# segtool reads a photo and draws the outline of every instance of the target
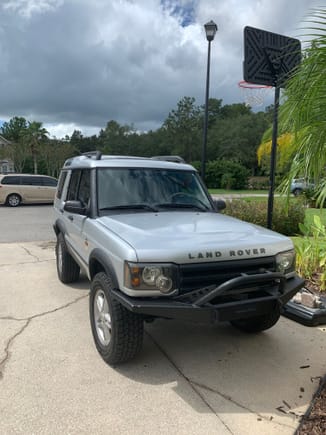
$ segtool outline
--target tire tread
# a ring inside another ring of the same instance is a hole
[[[142,347],[144,326],[142,317],[136,314],[131,312],[123,306],[111,295],[110,290],[114,287],[110,276],[103,272],[99,272],[94,278],[91,285],[90,312],[91,325],[94,339],[97,349],[105,362],[111,365],[119,364],[132,359],[139,353]],[[111,322],[115,324],[112,327],[112,334],[110,342],[108,346],[103,346],[98,340],[96,330],[94,323],[93,304],[95,292],[98,287],[102,288],[106,295],[111,312]]]
[[[56,253],[57,261],[57,270],[59,278],[64,284],[76,282],[79,278],[80,272],[80,267],[69,253],[67,249],[63,234],[59,233],[57,237]],[[58,264],[58,245],[61,244],[62,258],[62,269],[60,272]]]

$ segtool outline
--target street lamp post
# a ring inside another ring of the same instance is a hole
[[[218,29],[217,25],[212,21],[212,20],[204,25],[205,29],[206,36],[208,43],[207,71],[206,82],[205,106],[204,123],[203,140],[202,155],[201,176],[203,181],[205,181],[205,176],[206,154],[207,142],[208,120],[208,108],[209,90],[210,68],[210,61],[211,43],[213,40]]]

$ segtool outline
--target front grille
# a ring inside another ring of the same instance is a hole
[[[207,263],[186,264],[180,265],[180,285],[179,289],[181,294],[200,288],[212,285],[216,285],[217,286],[228,280],[241,276],[243,274],[258,274],[267,271],[275,272],[275,261],[274,257],[262,257],[264,258],[217,262]]]

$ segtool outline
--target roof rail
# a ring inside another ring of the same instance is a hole
[[[101,160],[102,154],[102,152],[97,150],[98,151],[91,151],[83,153],[82,154],[82,155],[87,157],[90,158],[95,157],[95,160]]]
[[[151,157],[151,159],[158,160],[173,162],[178,163],[185,163],[184,159],[182,157],[178,156],[166,155],[162,155],[164,156],[155,156]]]

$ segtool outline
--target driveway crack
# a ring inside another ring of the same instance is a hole
[[[157,347],[168,360],[178,373],[188,384],[192,389],[202,400],[206,405],[216,416],[230,433],[234,434],[233,433],[226,423],[225,423],[214,409],[209,403],[200,391],[202,389],[210,392],[216,394],[221,397],[225,400],[256,416],[260,419],[266,421],[271,422],[271,419],[253,410],[232,398],[232,397],[221,392],[215,389],[209,387],[205,385],[199,383],[187,377],[173,360],[170,356],[154,338],[146,330],[146,333]],[[278,422],[273,419],[273,424],[293,429],[293,427],[287,424]],[[299,418],[302,416],[296,415],[294,416]]]
[[[0,382],[3,378],[6,366],[11,356],[11,352],[10,350],[12,347],[16,338],[20,336],[31,323],[34,319],[42,317],[62,310],[71,306],[75,304],[81,300],[87,298],[88,294],[79,297],[70,302],[67,303],[59,307],[33,315],[29,317],[23,318],[18,318],[11,316],[4,316],[0,317],[0,320],[12,320],[20,322],[24,322],[24,325],[13,335],[6,342],[4,351],[5,355],[1,361],[0,359]]]
[[[230,434],[234,435],[234,434],[230,428],[221,418],[214,409],[209,403],[197,387],[196,384],[191,381],[182,371],[172,359],[168,354],[154,338],[146,330],[146,333],[156,346],[166,358],[174,368],[177,372],[186,382],[195,393],[210,410],[223,425],[227,430]]]
[[[35,264],[37,262],[26,261],[22,261],[24,262],[19,262],[15,263],[15,266],[18,266],[27,264],[31,264],[31,263]],[[36,261],[39,263],[52,262],[56,260],[52,259],[47,259],[45,260],[40,260]],[[0,268],[11,266],[14,264],[10,263],[2,263],[0,266]],[[36,256],[35,258],[37,258]]]
[[[40,262],[39,256],[38,258],[35,254],[33,254],[24,246],[20,246],[27,254],[36,259],[37,262]]]

